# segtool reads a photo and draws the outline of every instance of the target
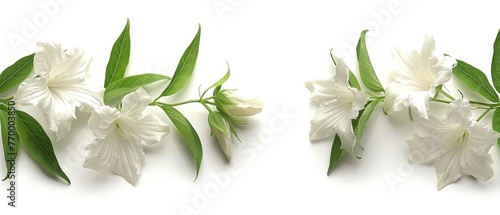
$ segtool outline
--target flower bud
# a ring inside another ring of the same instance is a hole
[[[237,96],[232,93],[232,91],[223,91],[224,95],[234,104],[231,104],[225,105],[225,110],[226,108],[227,112],[234,116],[249,116],[254,115],[262,111],[263,105],[261,99],[257,97],[252,99],[247,99]]]
[[[219,113],[221,112],[213,111],[215,112],[210,112],[208,119],[208,120],[212,133],[213,136],[214,134],[220,146],[226,157],[230,162],[231,159],[231,153],[232,149],[231,140],[231,134],[230,130],[231,130],[229,122]]]

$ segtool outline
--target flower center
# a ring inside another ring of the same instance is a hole
[[[454,145],[457,146],[461,146],[465,144],[469,141],[469,134],[467,130],[462,128],[457,137],[454,141]]]
[[[336,99],[340,102],[344,104],[350,105],[352,104],[354,100],[354,96],[352,92],[347,89],[340,89],[336,91]]]
[[[129,134],[123,130],[123,129],[120,125],[118,121],[116,121],[115,120],[114,125],[117,131],[120,135],[126,139],[128,139],[130,136],[130,134]]]

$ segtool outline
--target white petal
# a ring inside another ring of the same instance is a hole
[[[311,94],[310,98],[313,102],[317,103],[321,103],[325,101],[330,101],[335,99],[336,97],[334,94],[335,90],[334,85],[335,87],[335,83],[331,77],[330,79],[322,80],[309,81],[305,82],[305,87],[309,90]]]
[[[424,137],[417,135],[419,134],[415,134],[410,138],[406,140],[406,141],[409,147],[409,157],[410,161],[420,163],[424,163],[432,161],[436,158],[438,154],[435,151],[435,146],[433,143],[429,143],[429,137]]]
[[[216,129],[214,129],[214,134],[216,137],[220,147],[224,153],[228,161],[229,160],[230,162],[231,158],[231,153],[232,149],[231,140],[231,133],[229,132],[224,133]]]
[[[464,99],[458,99],[449,104],[443,118],[449,123],[453,123],[460,124],[464,127],[470,127],[474,120],[475,121],[472,117],[471,107],[468,100]]]
[[[423,59],[428,59],[433,56],[435,51],[436,47],[435,41],[433,37],[429,35],[425,35],[424,44],[423,42],[422,48],[420,52],[420,56],[421,55]]]
[[[125,95],[122,101],[122,113],[123,115],[132,116],[142,116],[142,112],[146,109],[151,101],[151,99],[148,94],[143,88],[140,88],[135,91]]]
[[[29,79],[23,82],[19,87],[14,97],[18,105],[22,105],[39,107],[41,109],[48,109],[51,105],[51,94],[46,84],[47,79],[42,77],[38,77],[40,78]]]
[[[366,104],[368,101],[370,97],[368,94],[363,91],[358,91],[357,89],[353,88],[349,88],[353,94],[354,96],[354,100],[352,103],[352,105],[350,117],[351,119],[355,119],[358,117],[359,113],[359,111],[364,109]]]
[[[431,114],[428,119],[418,117],[414,117],[414,128],[415,134],[410,138],[407,141],[410,151],[409,157],[411,161],[419,163],[425,163],[433,161],[437,158],[453,148],[453,142],[457,133],[460,128],[460,124],[447,124],[440,118],[433,114]]]
[[[474,176],[476,178],[481,182],[485,182],[490,179],[494,176],[493,167],[493,161],[490,154],[482,155],[478,155],[473,152],[474,151],[464,152],[463,169],[463,173]]]
[[[39,42],[37,45],[37,51],[34,57],[34,70],[40,77],[48,78],[50,72],[51,72],[52,68],[56,67],[57,64],[62,61],[63,55],[63,51],[60,44],[47,43],[43,43]]]
[[[120,113],[117,109],[109,107],[110,106],[102,106],[95,109],[89,119],[88,123],[88,127],[95,137],[100,138],[102,139],[106,137],[110,131],[110,129],[115,129],[113,126],[114,121],[119,117]]]
[[[263,107],[263,104],[260,98],[246,99],[235,95],[230,91],[225,91],[226,96],[234,103],[236,104],[232,105],[228,105],[227,104],[226,109],[231,115],[236,116],[249,116],[254,115],[261,112]]]
[[[318,80],[305,82],[305,86],[311,93],[310,99],[316,103],[322,103],[329,102],[337,98],[336,92],[339,90],[347,91],[351,88],[348,83],[349,74],[349,70],[346,64],[341,60],[336,67],[336,71],[331,78],[324,80]]]
[[[335,69],[336,71],[334,75],[333,76],[333,80],[337,85],[335,86],[346,88],[350,87],[348,82],[349,76],[349,70],[347,66],[343,60],[340,60],[337,65]]]
[[[89,59],[87,59],[82,51],[76,48],[67,49],[63,49],[60,44],[44,43],[38,43],[38,50],[34,58],[34,71],[42,77],[47,77],[49,81],[57,85],[59,83],[67,84],[78,83],[84,80],[87,76],[87,68],[89,64]]]
[[[439,190],[461,177],[462,173],[461,168],[462,170],[460,158],[462,156],[456,155],[462,152],[455,150],[450,150],[441,156],[436,159],[435,166],[436,175],[437,175],[438,184],[437,188]]]
[[[74,102],[61,96],[58,91],[53,92],[47,87],[45,78],[41,77],[27,80],[20,85],[15,95],[16,102],[20,105],[29,105],[37,107],[42,110],[51,130],[56,133],[57,140],[60,140],[70,130],[71,122],[75,118],[75,106]]]
[[[350,113],[351,109],[347,106],[343,105],[338,102],[334,102],[326,106],[319,106],[317,109],[315,114],[311,120],[311,124],[310,137],[311,141],[333,136],[336,132],[337,127],[342,128],[342,124],[345,122],[351,123]],[[348,127],[344,129],[347,131]]]
[[[336,133],[340,138],[342,143],[341,147],[342,149],[347,151],[351,156],[355,157],[359,157],[359,156],[362,151],[362,149],[360,145],[356,143],[356,137],[353,130],[352,125],[349,121],[344,121],[343,126],[341,127],[345,127],[345,131],[344,129],[338,129]]]
[[[124,116],[117,120],[119,124],[123,131],[134,136],[139,140],[141,144],[146,145],[152,145],[158,143],[162,139],[167,136],[170,132],[170,127],[166,124],[162,123],[158,117],[151,115],[147,115],[140,118],[137,116]]]
[[[125,139],[115,131],[111,131],[104,139],[96,138],[93,143],[87,146],[86,149],[87,156],[83,166],[97,171],[110,169],[116,174],[121,176],[130,183],[134,185],[136,184],[138,175],[140,174],[142,165],[145,159],[145,155],[141,146],[134,143],[137,141],[132,138]]]
[[[421,86],[410,85],[412,83],[401,83],[396,81],[389,85],[386,91],[385,110],[389,113],[397,112],[402,110],[406,107],[411,107],[415,109],[419,116],[426,118],[428,117],[428,103],[430,99],[429,89],[425,89],[417,88]]]
[[[500,135],[498,132],[492,130],[487,126],[483,123],[479,122],[478,123],[474,123],[472,126],[467,129],[469,133],[470,142],[471,146],[470,146],[473,151],[479,155],[486,155],[490,151],[491,147],[495,145]]]

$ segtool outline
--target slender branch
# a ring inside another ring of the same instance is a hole
[[[443,90],[441,88],[438,92],[445,96],[446,97],[452,100],[455,100],[455,98]]]
[[[199,99],[191,99],[193,100],[188,100],[181,102],[170,104],[158,102],[159,104],[171,106],[173,107],[174,106],[178,106],[191,103],[201,103],[201,100]]]
[[[448,104],[452,102],[450,101],[448,101],[440,99],[434,98],[436,99],[431,99],[431,101],[442,103]]]
[[[476,101],[469,101],[470,104],[480,105],[492,108],[497,107],[500,105],[499,103],[487,103]]]
[[[478,122],[486,116],[486,114],[488,114],[492,109],[493,108],[488,108],[490,109],[487,109],[480,115],[476,121],[478,121]]]
[[[213,111],[212,110],[209,106],[204,103],[200,103],[208,110],[209,113]]]

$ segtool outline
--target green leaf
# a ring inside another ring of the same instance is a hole
[[[242,142],[238,135],[237,131],[235,127],[234,123],[233,123],[229,121],[230,128],[230,132],[235,136],[240,143]]]
[[[12,65],[5,69],[0,75],[0,93],[6,92],[21,83],[28,77],[31,72],[33,68],[33,64],[34,54],[32,54],[22,58],[17,61]]]
[[[110,84],[114,82],[123,78],[127,67],[129,62],[131,42],[130,37],[130,22],[127,18],[127,22],[125,27],[121,34],[115,42],[112,48],[109,61],[106,68],[106,73],[104,85],[105,88]]]
[[[493,48],[493,55],[492,60],[491,73],[493,84],[497,92],[500,92],[500,29],[495,40]]]
[[[19,146],[19,139],[14,125],[9,126],[9,121],[15,122],[15,110],[12,110],[10,116],[8,110],[6,106],[2,105],[0,113],[0,117],[1,129],[3,148],[5,161],[6,165],[6,175],[3,181],[9,178],[11,173],[11,169],[15,164],[18,152]]]
[[[356,123],[354,130],[354,132],[356,136],[357,142],[356,144],[358,144],[362,147],[363,146],[362,142],[364,133],[364,131],[373,112],[376,107],[380,104],[382,100],[375,100],[366,104],[365,108],[360,114]]]
[[[330,159],[329,167],[327,172],[327,176],[328,175],[332,172],[336,165],[340,160],[343,154],[344,150],[341,149],[341,140],[339,136],[337,135],[336,134],[332,145]]]
[[[199,26],[197,33],[190,44],[186,49],[179,62],[175,72],[170,83],[169,84],[162,93],[161,96],[167,96],[175,94],[183,88],[190,78],[194,70],[198,55],[199,49],[201,30],[201,26]]]
[[[208,121],[211,128],[214,128],[218,130],[223,133],[225,133],[230,132],[230,128],[228,128],[227,124],[228,124],[220,112],[216,111],[213,111],[209,113],[208,117]]]
[[[195,161],[196,169],[196,178],[198,175],[201,164],[203,153],[203,151],[200,139],[196,131],[189,121],[176,109],[170,106],[160,106],[170,119],[179,132],[183,138],[185,143],[191,152]]]
[[[227,101],[224,101],[224,98],[227,98],[222,93],[218,93],[214,101],[216,105],[217,110],[223,115],[225,119],[227,119],[230,123],[240,125],[246,124],[246,121],[242,119],[240,119],[230,114],[226,109],[224,105],[227,104]]]
[[[104,101],[106,104],[114,99],[118,98],[143,86],[157,81],[170,79],[170,77],[158,74],[147,73],[149,74],[143,74],[125,77],[125,78],[118,80],[108,85],[105,90],[104,97]]]
[[[359,63],[360,76],[362,81],[367,88],[375,92],[383,92],[384,90],[375,72],[370,59],[367,49],[365,39],[366,34],[369,30],[364,30],[361,35],[356,48],[357,56]]]
[[[71,184],[70,179],[66,175],[61,168],[55,155],[51,140],[47,135],[40,124],[32,117],[28,114],[22,111],[16,110],[16,127],[21,143],[24,147],[29,155],[44,169],[50,173],[60,177],[65,180],[69,184]]]
[[[457,59],[458,65],[452,69],[452,73],[463,83],[472,90],[478,93],[485,98],[493,102],[498,102],[499,98],[497,94],[493,88],[488,81],[487,77],[482,71],[463,61]]]
[[[361,86],[360,86],[359,82],[356,77],[352,71],[349,71],[349,77],[348,81],[350,86],[357,89],[357,90],[361,90]]]
[[[202,95],[201,97],[205,97],[204,96],[209,89],[214,88],[215,88],[213,95],[215,95],[219,92],[222,85],[223,84],[229,79],[230,75],[230,68],[228,64],[228,69],[225,75],[216,82],[213,84],[208,88],[205,91]]]
[[[494,131],[500,132],[500,108],[497,108],[493,114],[492,121],[492,127]],[[500,137],[498,140],[497,138],[497,144],[499,148],[500,146]]]

